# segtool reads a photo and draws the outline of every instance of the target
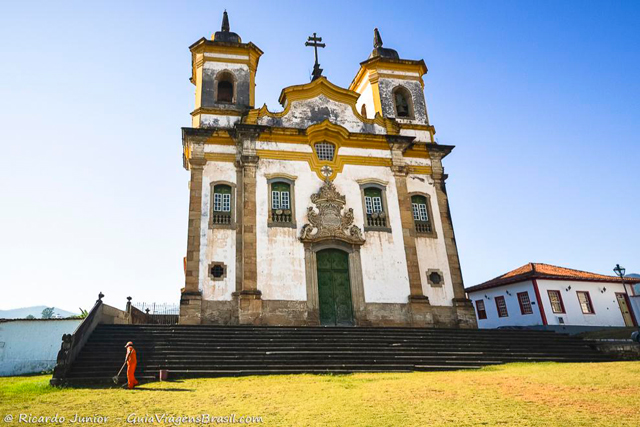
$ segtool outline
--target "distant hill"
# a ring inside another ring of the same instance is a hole
[[[42,316],[42,311],[48,306],[34,306],[30,307],[6,310],[0,310],[0,318],[9,319],[18,319],[25,318],[30,315],[33,315],[36,319],[40,319]],[[54,307],[54,317],[60,317],[64,318],[77,315],[80,313],[74,313]]]

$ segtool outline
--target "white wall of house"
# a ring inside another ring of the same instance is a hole
[[[53,369],[56,363],[57,355],[61,346],[63,334],[72,334],[81,322],[81,319],[56,319],[54,320],[17,320],[0,323],[0,376],[10,376],[41,372]]]
[[[623,285],[618,283],[538,279],[537,283],[542,305],[548,325],[603,326],[616,326],[620,327],[625,325],[615,293],[624,293]],[[476,308],[476,300],[484,300],[487,315],[487,319],[479,319],[477,309],[476,313],[479,328],[495,328],[505,326],[526,326],[543,325],[542,317],[532,281],[528,280],[485,290],[467,293]],[[516,293],[528,291],[534,314],[522,315]],[[578,291],[588,292],[593,306],[594,314],[583,314],[577,295]],[[548,290],[560,291],[565,313],[553,313]],[[504,296],[508,311],[508,317],[499,317],[495,301],[495,296]],[[640,308],[640,298],[631,297],[632,307],[637,319],[638,313],[636,305]],[[561,317],[565,323],[560,323]]]
[[[543,323],[533,285],[531,281],[525,281],[471,293],[468,294],[474,306],[479,328],[495,328],[503,326],[523,326],[542,325]],[[533,314],[522,314],[518,300],[517,294],[522,292],[527,292],[532,306]],[[499,317],[495,299],[496,296],[504,296],[508,313],[508,317]],[[476,300],[483,300],[487,316],[487,319],[479,319],[476,307]],[[511,295],[507,294],[508,291]]]
[[[607,283],[553,280],[538,280],[539,290],[549,325],[561,325],[559,318],[563,317],[565,325],[598,326],[625,326],[615,293],[624,291],[623,285],[616,283]],[[548,295],[548,290],[560,290],[566,313],[553,313]],[[578,300],[577,291],[588,291],[594,307],[595,314],[583,314]],[[600,292],[605,287],[606,291]],[[567,290],[570,285],[571,289]]]

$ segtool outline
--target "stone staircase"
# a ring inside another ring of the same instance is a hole
[[[448,329],[348,327],[291,327],[140,325],[99,325],[92,334],[73,364],[67,378],[70,383],[109,381],[124,362],[126,341],[133,341],[139,360],[136,376],[143,379],[156,379],[160,369],[169,369],[169,378],[310,373],[397,372],[475,369],[483,366],[514,362],[589,362],[610,361],[614,359],[600,353],[579,338],[543,331],[519,330],[478,330]]]

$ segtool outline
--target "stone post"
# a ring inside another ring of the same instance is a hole
[[[474,310],[470,300],[467,299],[464,287],[456,240],[455,237],[445,183],[447,176],[442,165],[442,159],[454,148],[451,146],[435,146],[429,148],[429,155],[431,159],[432,175],[435,184],[437,203],[443,230],[443,234],[454,294],[453,305],[456,312],[458,326],[464,328],[477,328],[477,323]]]
[[[188,226],[188,234],[186,264],[185,279],[185,286],[182,291],[180,306],[180,324],[201,324],[201,315],[202,297],[199,288],[200,244],[202,213],[202,193],[203,171],[206,161],[204,158],[202,147],[195,146],[192,154],[192,158],[188,160],[191,172]]]

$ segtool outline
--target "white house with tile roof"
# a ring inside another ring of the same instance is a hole
[[[637,326],[639,313],[634,313],[633,306],[638,306],[637,301],[640,297],[634,293],[634,285],[639,284],[640,279],[625,277],[624,282],[618,277],[592,273],[540,263],[530,263],[486,282],[466,289],[467,295],[474,305],[479,328],[493,328],[511,326],[563,325],[582,326]]]

